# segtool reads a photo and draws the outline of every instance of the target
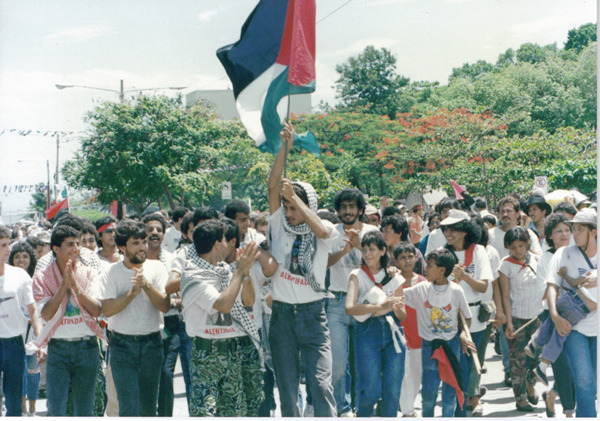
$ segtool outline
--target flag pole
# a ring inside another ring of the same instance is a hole
[[[288,146],[288,139],[286,136],[285,142],[285,146],[284,171],[284,178],[287,178],[287,166]],[[289,84],[288,95],[287,113],[286,118],[286,122],[290,123],[289,122],[290,113],[291,95],[291,84]]]

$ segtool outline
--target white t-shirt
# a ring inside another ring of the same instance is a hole
[[[509,262],[506,257],[502,261],[500,272],[509,277],[509,289],[511,309],[511,316],[522,319],[530,319],[537,316],[542,310],[542,300],[545,290],[545,284],[538,281],[537,272],[537,268],[540,257],[529,252],[530,260],[527,267],[523,267],[522,265]]]
[[[188,289],[182,298],[184,319],[194,321],[186,323],[186,332],[191,337],[201,337],[207,339],[222,339],[247,336],[247,333],[240,328],[239,324],[233,322],[230,314],[221,313],[212,307],[223,290],[219,280],[215,279],[204,279]],[[250,271],[255,294],[254,307],[245,307],[249,317],[255,324],[258,330],[262,328],[262,306],[260,289],[265,279],[260,262],[255,262]],[[237,296],[236,301],[241,302],[242,288]]]
[[[270,246],[271,252],[278,263],[279,267],[272,277],[272,296],[273,300],[291,304],[301,304],[316,301],[325,298],[327,292],[316,292],[309,284],[292,258],[292,250],[296,236],[286,232],[283,227],[283,221],[284,215],[281,207],[276,212],[268,217],[271,242]],[[313,262],[313,269],[315,278],[324,290],[328,257],[334,244],[339,237],[339,233],[329,221],[321,220],[324,225],[331,230],[330,238],[322,239],[316,238],[316,250]]]
[[[350,275],[355,275],[358,281],[357,304],[368,304],[368,302],[358,302],[363,295],[373,287],[377,287],[364,271],[360,268],[351,271]],[[404,284],[405,280],[402,276],[396,274],[389,282],[382,286],[382,290],[385,294],[387,296],[393,295],[398,288]],[[377,273],[372,275],[377,283],[381,283],[385,276],[386,272],[382,269]]]
[[[489,235],[489,245],[493,246],[499,253],[501,260],[509,255],[508,249],[504,247],[504,239],[506,232],[498,227],[494,227],[488,231]],[[542,255],[542,250],[539,244],[538,238],[534,232],[529,229],[527,229],[530,239],[530,252],[540,256]]]
[[[439,248],[444,247],[447,242],[443,232],[440,228],[436,228],[429,234],[427,246],[425,256],[430,253],[430,252]]]
[[[23,335],[27,327],[28,319],[23,312],[22,308],[34,303],[32,288],[32,279],[25,270],[4,264],[4,275],[0,276],[0,338],[11,338],[16,336]]]
[[[123,334],[132,335],[144,335],[159,331],[163,322],[163,313],[152,304],[143,288],[141,292],[120,312],[108,318],[110,330]],[[103,299],[114,299],[128,292],[132,288],[131,280],[135,274],[135,270],[126,268],[123,261],[113,264],[108,274],[103,294]],[[164,266],[160,261],[152,260],[146,260],[143,265],[143,275],[160,292],[164,293],[168,274]]]
[[[454,338],[458,332],[459,309],[462,310],[463,314],[466,319],[472,318],[470,309],[467,302],[462,288],[454,282],[450,282],[445,285],[437,286],[428,281],[426,282],[421,282],[412,287],[404,289],[405,299],[405,304],[415,309],[417,314],[417,322],[419,334],[424,340],[431,341],[438,339],[442,339],[448,341]]]
[[[584,275],[592,270],[580,250],[577,246],[567,246],[557,250],[550,262],[546,281],[559,287],[569,289],[574,289],[556,273],[562,267],[566,267],[568,276],[576,279]],[[597,309],[590,312],[587,316],[572,328],[585,336],[592,337],[598,336],[598,324]],[[596,297],[597,293],[597,287],[588,289],[588,291],[592,296]],[[597,267],[597,254],[590,259],[592,266]]]
[[[181,238],[181,232],[176,229],[174,225],[173,227],[168,228],[165,233],[163,238],[162,247],[164,249],[171,253],[175,252]]]
[[[476,244],[474,250],[472,263],[466,268],[465,272],[476,280],[487,280],[489,285],[492,281],[492,272],[487,252],[483,246]],[[466,281],[460,281],[458,284],[463,290],[468,303],[473,303],[484,300],[484,293],[475,291]],[[477,317],[479,310],[479,306],[470,306],[475,317],[471,321],[470,332],[478,332],[485,329],[486,324],[479,321]],[[455,253],[461,263],[465,264],[466,251],[462,251],[455,251]],[[454,278],[451,274],[447,279],[452,282]]]
[[[332,266],[329,268],[330,274],[330,290],[337,292],[347,292],[349,276],[351,271],[360,267],[362,258],[360,249],[353,248],[350,252],[346,254]],[[336,224],[335,228],[340,235],[332,247],[331,254],[335,254],[344,248],[346,244],[347,237],[344,232],[344,224]],[[359,235],[361,241],[365,234],[370,231],[376,231],[377,227],[369,224],[363,223]]]

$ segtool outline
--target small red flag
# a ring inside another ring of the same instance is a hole
[[[113,201],[110,206],[110,210],[114,217],[116,218],[118,214],[118,203],[117,201]]]
[[[68,197],[62,201],[55,204],[45,211],[46,217],[48,221],[49,221],[55,218],[58,213],[61,209],[67,209],[69,208]]]
[[[455,374],[451,364],[443,348],[439,346],[433,353],[431,358],[438,360],[438,371],[440,379],[455,389],[459,405],[462,410],[463,408],[464,404],[464,394],[458,382]]]
[[[462,193],[465,192],[465,189],[463,188],[454,181],[450,180],[451,184],[454,190],[455,195],[457,199],[457,200],[461,200],[463,197],[462,198]]]

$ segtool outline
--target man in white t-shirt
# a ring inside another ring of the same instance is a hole
[[[259,245],[266,239],[262,234],[258,233],[255,229],[250,226],[250,208],[247,203],[241,200],[234,199],[225,206],[224,216],[234,221],[239,226],[240,247],[244,247],[248,243],[253,242]]]
[[[328,299],[327,316],[331,337],[332,355],[337,356],[333,361],[333,370],[332,379],[338,416],[352,414],[350,390],[346,390],[346,384],[350,384],[350,377],[347,372],[349,349],[349,330],[351,323],[351,316],[346,315],[345,304],[350,272],[360,267],[362,258],[361,249],[361,240],[365,233],[377,229],[375,226],[361,222],[366,206],[366,202],[361,192],[355,188],[346,188],[338,192],[334,198],[334,207],[342,223],[336,224],[335,228],[339,235],[337,242],[332,246],[332,252],[329,256],[328,263],[330,274],[330,292],[336,297]]]
[[[101,289],[98,272],[78,262],[80,234],[75,228],[65,225],[59,225],[53,231],[51,237],[51,248],[56,260],[44,270],[36,273],[33,280],[33,292],[35,300],[42,306],[40,314],[47,324],[33,343],[38,349],[48,344],[47,371],[46,379],[48,415],[53,416],[65,416],[69,390],[71,386],[75,416],[93,416],[96,379],[100,363],[100,357],[97,338],[106,339],[95,318],[99,317],[101,313],[100,297]]]
[[[117,225],[115,240],[125,259],[112,265],[108,273],[103,294],[103,313],[109,318],[110,340],[110,362],[119,404],[119,416],[156,416],[159,381],[163,359],[161,329],[163,322],[163,313],[168,312],[171,306],[169,297],[164,291],[168,275],[167,271],[161,261],[147,260],[147,234],[143,223],[125,219]]]
[[[181,230],[181,223],[184,216],[188,211],[188,209],[184,207],[176,207],[173,211],[172,216],[173,226],[167,229],[165,233],[163,242],[162,247],[169,252],[172,253],[176,250],[182,235]]]
[[[41,328],[32,293],[31,280],[27,272],[22,269],[7,265],[10,253],[10,241],[11,233],[9,229],[0,225],[0,346],[2,350],[2,358],[0,362],[0,371],[3,375],[4,381],[4,386],[3,390],[6,404],[6,416],[22,416],[21,400],[23,395],[23,380],[25,352],[22,335],[26,330],[28,321],[21,308],[26,307],[30,315],[34,331],[37,336]]]
[[[255,243],[249,244],[237,257],[234,268],[226,263],[225,259],[230,252],[225,234],[226,227],[222,221],[205,221],[196,228],[193,235],[195,256],[192,256],[182,273],[181,286],[184,316],[187,321],[186,327],[188,334],[193,340],[191,364],[193,376],[190,404],[190,415],[195,416],[256,417],[263,398],[260,356],[261,352],[259,326],[256,310],[261,308],[260,300],[255,298],[258,285],[252,277],[258,274],[251,271],[259,250]]]
[[[328,257],[339,234],[332,224],[319,218],[316,213],[318,208],[316,192],[310,184],[282,179],[286,150],[281,148],[275,160],[268,179],[269,217],[269,235],[271,252],[280,266],[272,278],[272,314],[269,338],[275,375],[280,395],[282,417],[299,417],[298,396],[300,373],[300,352],[304,357],[307,371],[306,382],[311,391],[315,417],[336,417],[336,409],[332,383],[332,362],[331,345],[324,301],[326,296],[325,281]],[[294,129],[288,122],[280,134],[284,144],[287,138],[288,153],[294,140]]]

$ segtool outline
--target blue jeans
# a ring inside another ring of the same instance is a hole
[[[89,339],[76,341],[70,341],[58,339],[52,339],[49,343],[48,348],[46,380],[48,416],[65,416],[66,414],[69,386],[72,390],[74,416],[92,416],[95,396],[96,381],[100,363],[100,357],[97,338],[95,336]]]
[[[122,335],[113,331],[110,341],[110,362],[119,404],[119,416],[156,416],[159,383],[163,357],[162,340],[159,332],[146,335]]]
[[[331,337],[331,347],[332,355],[334,355],[332,371],[332,381],[334,389],[334,396],[337,406],[337,410],[338,414],[346,413],[351,411],[351,398],[349,385],[350,381],[350,375],[348,369],[349,343],[349,333],[351,321],[351,316],[346,315],[345,308],[346,293],[340,292],[333,292],[335,298],[328,299],[327,315],[328,325]]]
[[[588,337],[572,329],[565,343],[567,353],[575,386],[576,400],[576,417],[596,417],[595,398],[596,398],[597,340],[597,336]]]
[[[37,362],[37,355],[33,354],[34,355],[25,355],[25,365],[23,387],[23,396],[26,396],[28,400],[37,400],[39,396],[39,387],[40,379],[41,375],[39,366]]]
[[[455,412],[455,417],[467,417],[466,400],[468,396],[469,383],[470,379],[471,371],[474,370],[474,364],[472,355],[467,356],[466,354],[462,353],[462,348],[460,351],[460,368],[462,383],[461,388],[464,393],[464,397],[463,408],[461,409],[457,400],[457,406]],[[477,348],[478,348],[485,330],[479,332],[471,333],[472,340]],[[481,359],[479,363],[482,363]]]
[[[186,398],[189,410],[191,394],[191,383],[192,385],[191,376],[191,351],[193,342],[191,338],[187,335],[185,323],[182,319],[180,325],[180,329],[178,333],[179,337],[179,345],[180,343],[179,354],[180,362],[186,390]]]
[[[160,377],[158,399],[158,416],[165,417],[172,417],[173,413],[173,404],[174,400],[173,381],[175,367],[180,346],[179,339],[179,325],[181,317],[178,315],[164,317],[165,326],[164,330],[166,338],[163,341],[163,353],[164,359]]]
[[[21,401],[22,397],[23,377],[25,361],[24,357],[25,353],[22,335],[10,338],[0,338],[0,371],[3,375],[3,379],[2,386],[6,401],[6,407],[7,409],[6,416],[21,416],[22,412]]]
[[[404,371],[404,361],[406,353],[405,347],[400,344],[402,350],[401,354],[396,352],[390,327],[385,318],[381,316],[368,318],[364,323],[356,323],[354,341],[356,380],[357,417],[372,417],[375,405],[381,397],[380,416],[385,417],[398,417],[399,402]],[[402,330],[400,324],[395,320],[398,327]]]
[[[422,342],[422,365],[423,366],[421,396],[422,394],[422,417],[433,417],[440,383],[437,360],[431,358],[433,353],[432,342],[424,340]],[[455,410],[457,402],[456,391],[449,385],[444,382],[442,385],[442,417],[454,417]],[[460,360],[460,343],[457,334],[448,344],[455,356]]]
[[[299,417],[300,413],[298,408],[299,382],[301,371],[299,357],[301,352],[306,361],[306,382],[311,391],[315,417],[336,417],[336,410],[332,382],[332,353],[326,314],[323,300],[302,304],[289,304],[273,301],[269,338],[273,361],[274,371],[280,395],[282,417]]]
[[[554,384],[553,389],[558,395],[565,414],[575,413],[575,388],[572,376],[566,349],[563,346],[563,350],[555,362],[552,363],[552,368],[554,375]]]

